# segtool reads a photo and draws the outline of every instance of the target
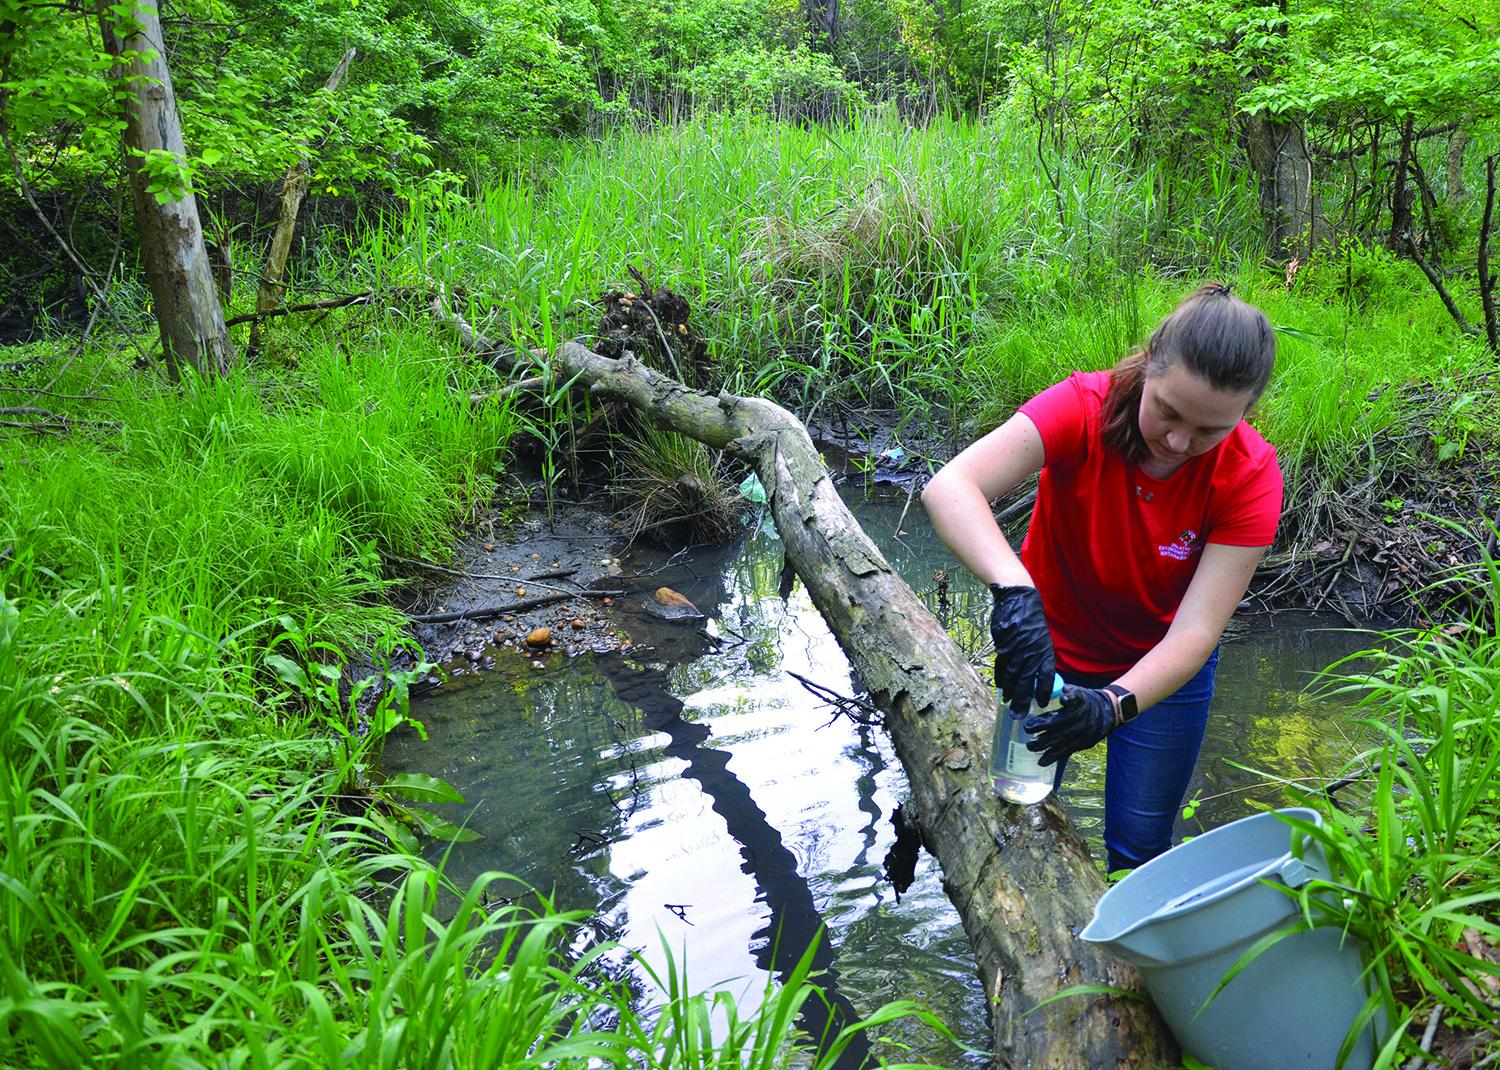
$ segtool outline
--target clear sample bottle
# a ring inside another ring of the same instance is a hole
[[[1052,791],[1056,766],[1040,766],[1041,755],[1028,749],[1027,744],[1034,737],[1023,728],[1024,718],[1012,717],[1003,696],[997,690],[997,708],[990,767],[992,782],[996,794],[1007,801],[1023,804],[1035,804],[1045,799]],[[1056,709],[1065,683],[1060,676],[1054,675],[1052,691],[1046,702],[1035,704],[1026,716]]]

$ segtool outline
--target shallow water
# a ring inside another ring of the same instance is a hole
[[[631,654],[576,658],[536,672],[517,659],[494,674],[463,678],[415,706],[431,738],[393,737],[384,754],[389,772],[419,770],[448,779],[468,802],[441,809],[482,837],[452,848],[447,868],[461,884],[488,870],[503,870],[550,894],[559,907],[598,910],[598,932],[638,950],[657,969],[665,967],[664,941],[697,989],[727,987],[751,1007],[770,975],[781,976],[795,963],[821,924],[831,936],[817,960],[842,1015],[863,1014],[894,998],[926,1002],[969,1045],[988,1044],[985,1005],[966,938],[930,855],[918,859],[915,881],[898,897],[881,866],[896,837],[891,815],[906,792],[904,775],[885,732],[839,716],[796,677],[845,697],[859,694],[846,659],[799,584],[786,601],[778,597],[781,545],[762,533],[732,551],[623,560],[644,593],[664,584],[685,593],[709,618],[706,623],[666,625],[641,611],[646,593],[619,600],[618,617],[638,646]],[[1257,618],[1222,650],[1213,715],[1192,793],[1203,800],[1181,834],[1224,823],[1281,797],[1279,788],[1230,760],[1275,776],[1332,778],[1366,735],[1348,706],[1311,693],[1312,673],[1367,643],[1362,637],[1320,628],[1315,620]],[[889,488],[855,503],[857,516],[891,561],[977,658],[987,644],[988,596],[933,538],[920,505]],[[1072,759],[1063,797],[1098,857],[1101,853],[1102,748]],[[985,1065],[918,1025],[900,1025],[882,1035],[912,1046],[905,1055],[947,1066]],[[938,569],[952,577],[944,600],[933,577]]]

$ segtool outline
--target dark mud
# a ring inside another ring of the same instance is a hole
[[[627,589],[618,582],[620,567],[615,557],[619,526],[598,503],[556,502],[551,517],[539,512],[509,523],[501,511],[485,517],[462,533],[449,566],[415,568],[413,594],[402,610],[415,617],[456,612],[475,614],[458,621],[413,623],[412,633],[430,660],[438,664],[451,682],[506,660],[544,670],[551,661],[586,651],[604,653],[630,644],[614,627],[609,610]],[[556,596],[561,599],[548,605],[514,609],[505,608]]]

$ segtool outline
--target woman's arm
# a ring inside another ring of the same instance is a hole
[[[1039,471],[1044,461],[1043,440],[1033,421],[1019,412],[1001,426],[972,444],[947,464],[927,483],[921,498],[940,539],[982,583],[1034,587],[1034,583],[996,524],[990,503]]]
[[[1175,692],[1201,668],[1215,648],[1230,617],[1244,596],[1255,570],[1269,547],[1237,547],[1210,543],[1204,547],[1198,567],[1165,637],[1116,681],[1135,695],[1141,712]]]

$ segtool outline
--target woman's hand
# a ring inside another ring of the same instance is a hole
[[[1022,727],[1035,737],[1027,745],[1028,749],[1041,754],[1040,764],[1047,767],[1076,752],[1096,745],[1118,726],[1119,718],[1114,698],[1108,691],[1067,685],[1063,692],[1059,707],[1053,711],[1034,715],[1026,719]]]
[[[1033,587],[990,584],[995,599],[989,623],[996,653],[995,666],[995,681],[1013,712],[1020,715],[1029,709],[1039,694],[1046,702],[1051,696],[1055,671],[1054,652],[1039,592]]]

